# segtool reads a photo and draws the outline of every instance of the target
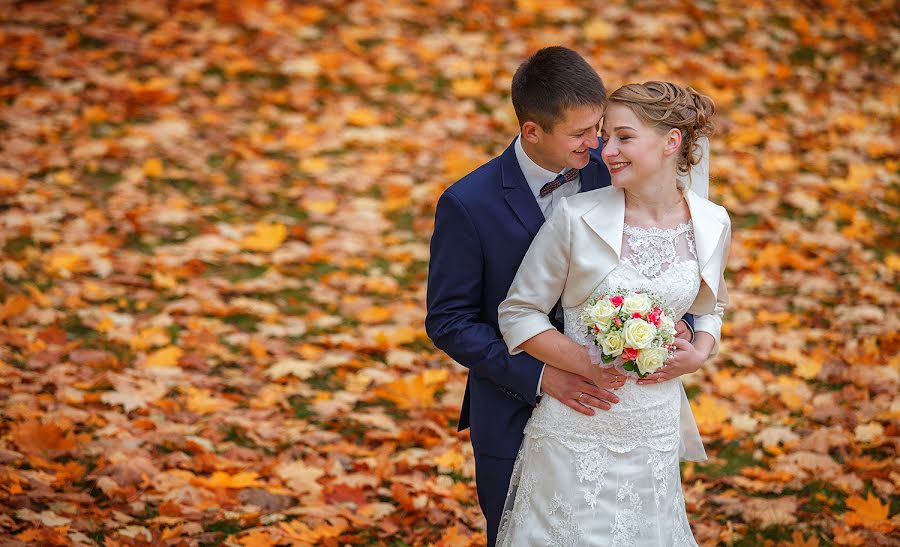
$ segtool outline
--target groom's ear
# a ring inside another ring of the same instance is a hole
[[[533,144],[537,144],[539,142],[542,131],[540,127],[536,122],[530,121],[526,121],[522,126],[521,130],[522,136],[525,140]]]

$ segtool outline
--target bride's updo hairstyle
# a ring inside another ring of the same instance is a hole
[[[640,84],[629,84],[621,87],[612,93],[609,99],[610,104],[619,103],[626,105],[640,119],[649,126],[657,128],[664,133],[673,128],[678,129],[682,136],[682,144],[677,163],[678,174],[687,175],[692,167],[702,161],[702,149],[697,142],[700,137],[712,135],[714,128],[711,119],[715,112],[715,105],[711,98],[696,91],[689,87],[685,88],[669,82],[651,81]]]

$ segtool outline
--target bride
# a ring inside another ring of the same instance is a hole
[[[664,82],[625,85],[612,94],[602,127],[603,159],[611,174],[612,186],[563,199],[534,240],[499,311],[499,325],[511,353],[526,352],[549,365],[599,380],[601,367],[592,363],[579,315],[592,295],[619,288],[651,290],[661,297],[677,317],[689,311],[705,322],[692,343],[676,340],[676,352],[659,371],[640,380],[631,376],[617,392],[620,402],[609,411],[590,416],[580,415],[551,397],[544,397],[528,422],[514,469],[496,545],[638,545],[643,546],[696,545],[687,519],[679,471],[679,458],[701,460],[706,458],[679,376],[694,372],[717,350],[722,314],[728,298],[723,276],[732,232],[726,211],[676,183],[676,173],[685,174],[701,160],[697,140],[712,130],[713,101],[693,90]],[[565,335],[554,329],[546,315],[560,298],[565,312]]]

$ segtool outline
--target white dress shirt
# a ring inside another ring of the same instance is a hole
[[[566,172],[570,168],[564,168],[560,173],[555,173],[544,168],[533,161],[526,153],[521,143],[521,133],[515,143],[515,151],[519,166],[540,208],[545,219],[549,218],[556,204],[564,197],[569,197],[578,193],[581,188],[581,181],[580,176],[564,184],[545,197],[539,195],[541,188],[546,184],[553,181],[558,176]],[[546,364],[541,371],[537,388],[537,395],[542,396],[541,384]]]

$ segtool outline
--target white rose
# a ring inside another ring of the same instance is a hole
[[[627,346],[636,349],[641,349],[650,347],[656,335],[656,327],[644,320],[635,318],[627,320],[624,325],[623,331],[625,340]]]
[[[652,305],[649,297],[645,294],[633,294],[625,298],[622,309],[630,316],[635,313],[646,314],[651,310]]]
[[[640,350],[636,359],[637,368],[641,374],[648,374],[654,372],[663,366],[668,356],[668,352],[663,348],[654,347]]]
[[[599,338],[602,348],[605,354],[613,356],[619,356],[622,352],[624,348],[624,340],[617,330],[604,335]]]
[[[616,307],[611,304],[607,299],[601,299],[589,311],[589,318],[602,330],[607,330],[610,326],[613,318],[616,314]]]

